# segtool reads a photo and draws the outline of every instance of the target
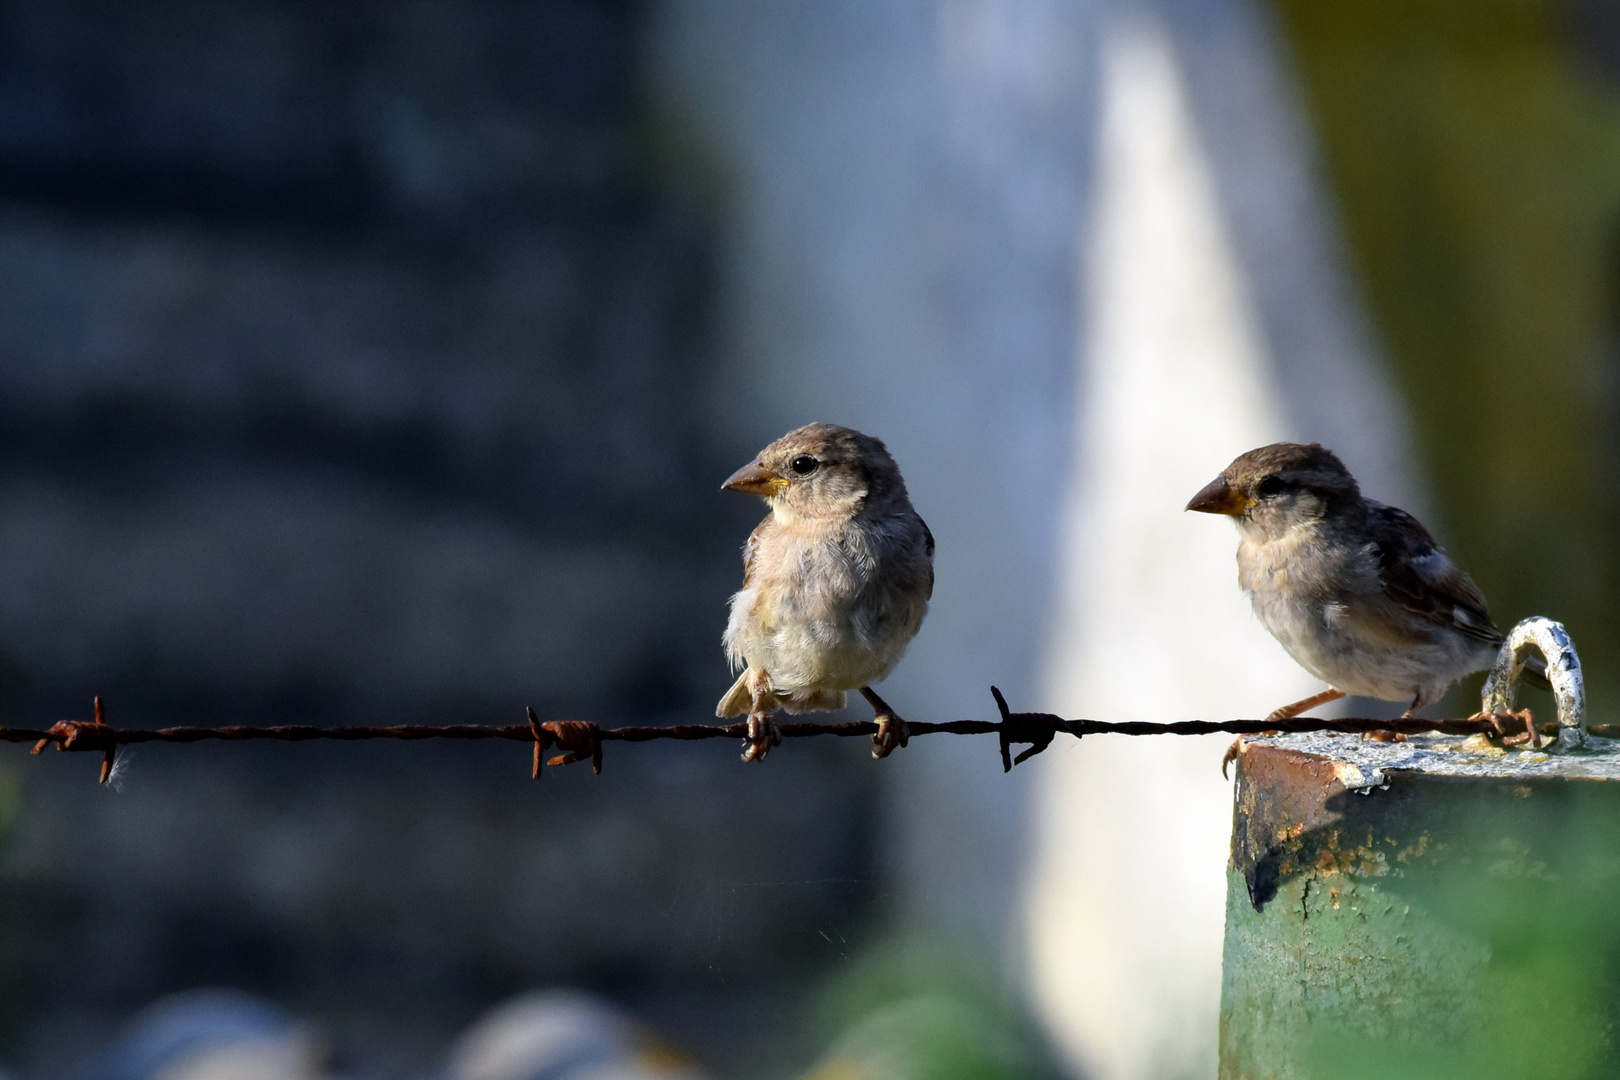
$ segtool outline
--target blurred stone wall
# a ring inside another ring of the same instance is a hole
[[[711,356],[712,246],[708,217],[652,167],[637,74],[638,8],[612,0],[315,5],[289,0],[124,5],[0,3],[0,705],[16,723],[85,714],[99,692],[120,724],[298,721],[516,722],[522,709],[620,722],[706,715],[727,681],[717,641],[741,543],[760,508],[716,492],[718,481],[756,449],[749,426],[734,432]],[[88,761],[5,758],[17,808],[0,870],[8,1065],[57,1073],[93,1052],[112,1022],[157,994],[207,982],[262,991],[325,1022],[339,1058],[358,1070],[423,1068],[441,1039],[498,997],[533,984],[573,980],[627,999],[719,1063],[769,1061],[771,1029],[751,1022],[849,945],[874,885],[860,822],[874,796],[859,746],[798,748],[747,774],[716,746],[610,754],[606,776],[529,782],[525,751],[511,746],[147,748],[130,756],[119,791],[96,791]]]
[[[14,4],[0,38],[0,326],[1,638],[29,706],[69,707],[98,687],[126,710],[148,701],[217,718],[226,695],[274,713],[278,699],[334,715],[478,702],[511,710],[510,687],[520,685],[548,708],[672,710],[709,696],[691,683],[712,643],[684,632],[691,603],[726,586],[715,560],[736,543],[712,524],[746,517],[709,494],[744,447],[713,446],[695,403],[704,389],[708,247],[702,223],[637,171],[629,12],[617,4],[347,5],[340,14],[293,3],[155,6],[109,14]]]

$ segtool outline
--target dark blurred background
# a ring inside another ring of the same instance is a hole
[[[742,540],[760,511],[716,487],[757,446],[708,419],[716,394],[712,222],[655,173],[636,68],[641,7],[608,1],[314,4],[249,2],[0,5],[0,666],[7,717],[83,716],[98,692],[119,724],[521,722],[522,708],[620,723],[702,718],[727,682],[717,639]],[[420,1071],[456,1030],[502,996],[548,981],[612,990],[720,1063],[771,1061],[770,1016],[862,931],[875,886],[858,819],[872,797],[858,747],[813,747],[759,776],[718,755],[651,747],[612,759],[605,776],[529,779],[522,747],[206,748],[129,754],[120,793],[96,791],[79,765],[32,770],[3,871],[6,1062],[29,1073],[64,1074],[98,1051],[119,1020],[156,995],[196,985],[239,986],[321,1019],[340,1064],[363,1073]]]
[[[1200,90],[1193,102],[1260,306],[1292,307],[1252,222],[1275,205],[1243,188],[1244,72],[1223,69],[1231,24],[1262,24],[1310,129],[1298,170],[1342,227],[1351,309],[1365,307],[1378,375],[1401,391],[1417,451],[1392,467],[1430,498],[1431,522],[1509,621],[1539,611],[1569,621],[1592,672],[1595,711],[1610,709],[1620,649],[1620,17],[1602,0],[1141,0],[901,0],[775,9],[693,0],[26,3],[0,0],[0,717],[24,725],[86,715],[100,693],[117,724],[520,722],[522,711],[619,723],[703,720],[728,680],[717,640],[757,505],[715,490],[766,439],[808,418],[862,423],[890,438],[941,541],[941,587],[907,700],[968,716],[989,706],[943,680],[1032,687],[1050,619],[1069,448],[1101,24],[1155,18]],[[626,1005],[722,1076],[793,1076],[826,1044],[808,1004],[932,903],[982,921],[938,951],[971,966],[989,954],[1000,1001],[1025,994],[1016,964],[1001,987],[996,949],[1014,950],[1028,850],[1017,780],[997,804],[949,769],[1002,782],[990,749],[933,749],[881,772],[854,739],[797,746],[750,770],[713,745],[611,749],[603,776],[556,769],[537,784],[518,745],[150,746],[125,754],[113,786],[98,791],[91,759],[0,760],[0,1061],[26,1076],[76,1076],[138,1008],[197,985],[250,990],[316,1022],[341,1073],[418,1076],[486,1008],[533,985],[581,986]],[[1294,418],[1331,412],[1274,341]],[[1211,473],[1240,448],[1199,448]],[[886,817],[900,791],[911,824]]]
[[[16,582],[4,599],[13,701],[30,712],[82,706],[84,680],[104,682],[115,707],[199,716],[222,707],[329,718],[504,706],[523,684],[539,710],[681,712],[715,664],[710,642],[676,631],[729,584],[734,535],[754,509],[708,496],[731,463],[751,452],[744,436],[726,446],[700,406],[713,387],[711,242],[702,216],[666,193],[649,173],[635,93],[635,12],[629,5],[561,2],[318,6],[283,3],[16,6],[0,28],[0,184],[3,208],[5,563]]]

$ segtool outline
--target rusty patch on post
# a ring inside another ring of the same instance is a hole
[[[1260,744],[1247,745],[1239,760],[1231,859],[1233,867],[1244,876],[1252,906],[1259,912],[1275,897],[1282,881],[1303,869],[1319,869],[1306,847],[1306,837],[1341,818],[1339,813],[1329,807],[1328,801],[1349,791],[1333,761],[1319,756]],[[1338,842],[1328,845],[1331,865],[1339,865]]]

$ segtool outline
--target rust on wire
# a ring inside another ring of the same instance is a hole
[[[532,779],[540,779],[544,751],[551,745],[552,737],[541,725],[535,712],[532,707],[526,707],[526,714],[530,731],[534,742],[532,761]]]
[[[552,766],[571,764],[587,759],[591,760],[594,773],[600,775],[602,766],[601,731],[595,723],[580,721],[552,721],[541,725],[542,730],[549,734],[557,747],[565,752],[550,759],[548,764]]]
[[[99,783],[106,784],[111,776],[118,746],[123,742],[138,741],[119,737],[123,734],[106,725],[103,700],[99,695],[94,698],[94,719],[90,722],[68,720],[58,722],[44,732],[26,733],[24,738],[7,738],[7,741],[28,741],[35,735],[39,735],[30,753],[37,755],[54,742],[58,750],[101,751],[104,755],[100,773]]]
[[[426,739],[478,740],[495,739],[529,743],[533,748],[531,773],[538,778],[546,750],[561,750],[546,762],[554,767],[590,760],[594,773],[601,773],[604,743],[667,740],[744,739],[745,723],[606,727],[588,721],[566,720],[540,721],[531,707],[525,724],[504,726],[462,724],[328,727],[312,725],[188,727],[125,730],[107,725],[102,700],[96,697],[93,721],[63,720],[44,730],[0,727],[0,742],[33,742],[36,754],[53,743],[59,751],[91,751],[103,753],[100,781],[107,782],[120,746],[151,742],[186,743],[213,741],[421,740]],[[1363,718],[1149,722],[1113,722],[1064,718],[1043,712],[1012,712],[999,689],[991,687],[1001,720],[911,721],[910,734],[996,734],[1005,772],[1047,749],[1058,735],[1173,735],[1291,733],[1326,731],[1348,733],[1390,732],[1407,735],[1435,732],[1456,735],[1486,735],[1506,745],[1539,744],[1542,736],[1558,730],[1553,724],[1538,729],[1528,710],[1504,711],[1446,720]],[[782,737],[867,737],[878,731],[874,721],[790,722],[778,725]],[[1592,735],[1620,737],[1620,728],[1593,724]],[[1010,749],[1015,743],[1028,747],[1013,757]]]

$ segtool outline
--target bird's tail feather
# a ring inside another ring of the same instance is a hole
[[[716,717],[727,718],[746,715],[750,711],[752,704],[752,693],[748,683],[748,671],[745,669],[718,703],[716,710]]]

